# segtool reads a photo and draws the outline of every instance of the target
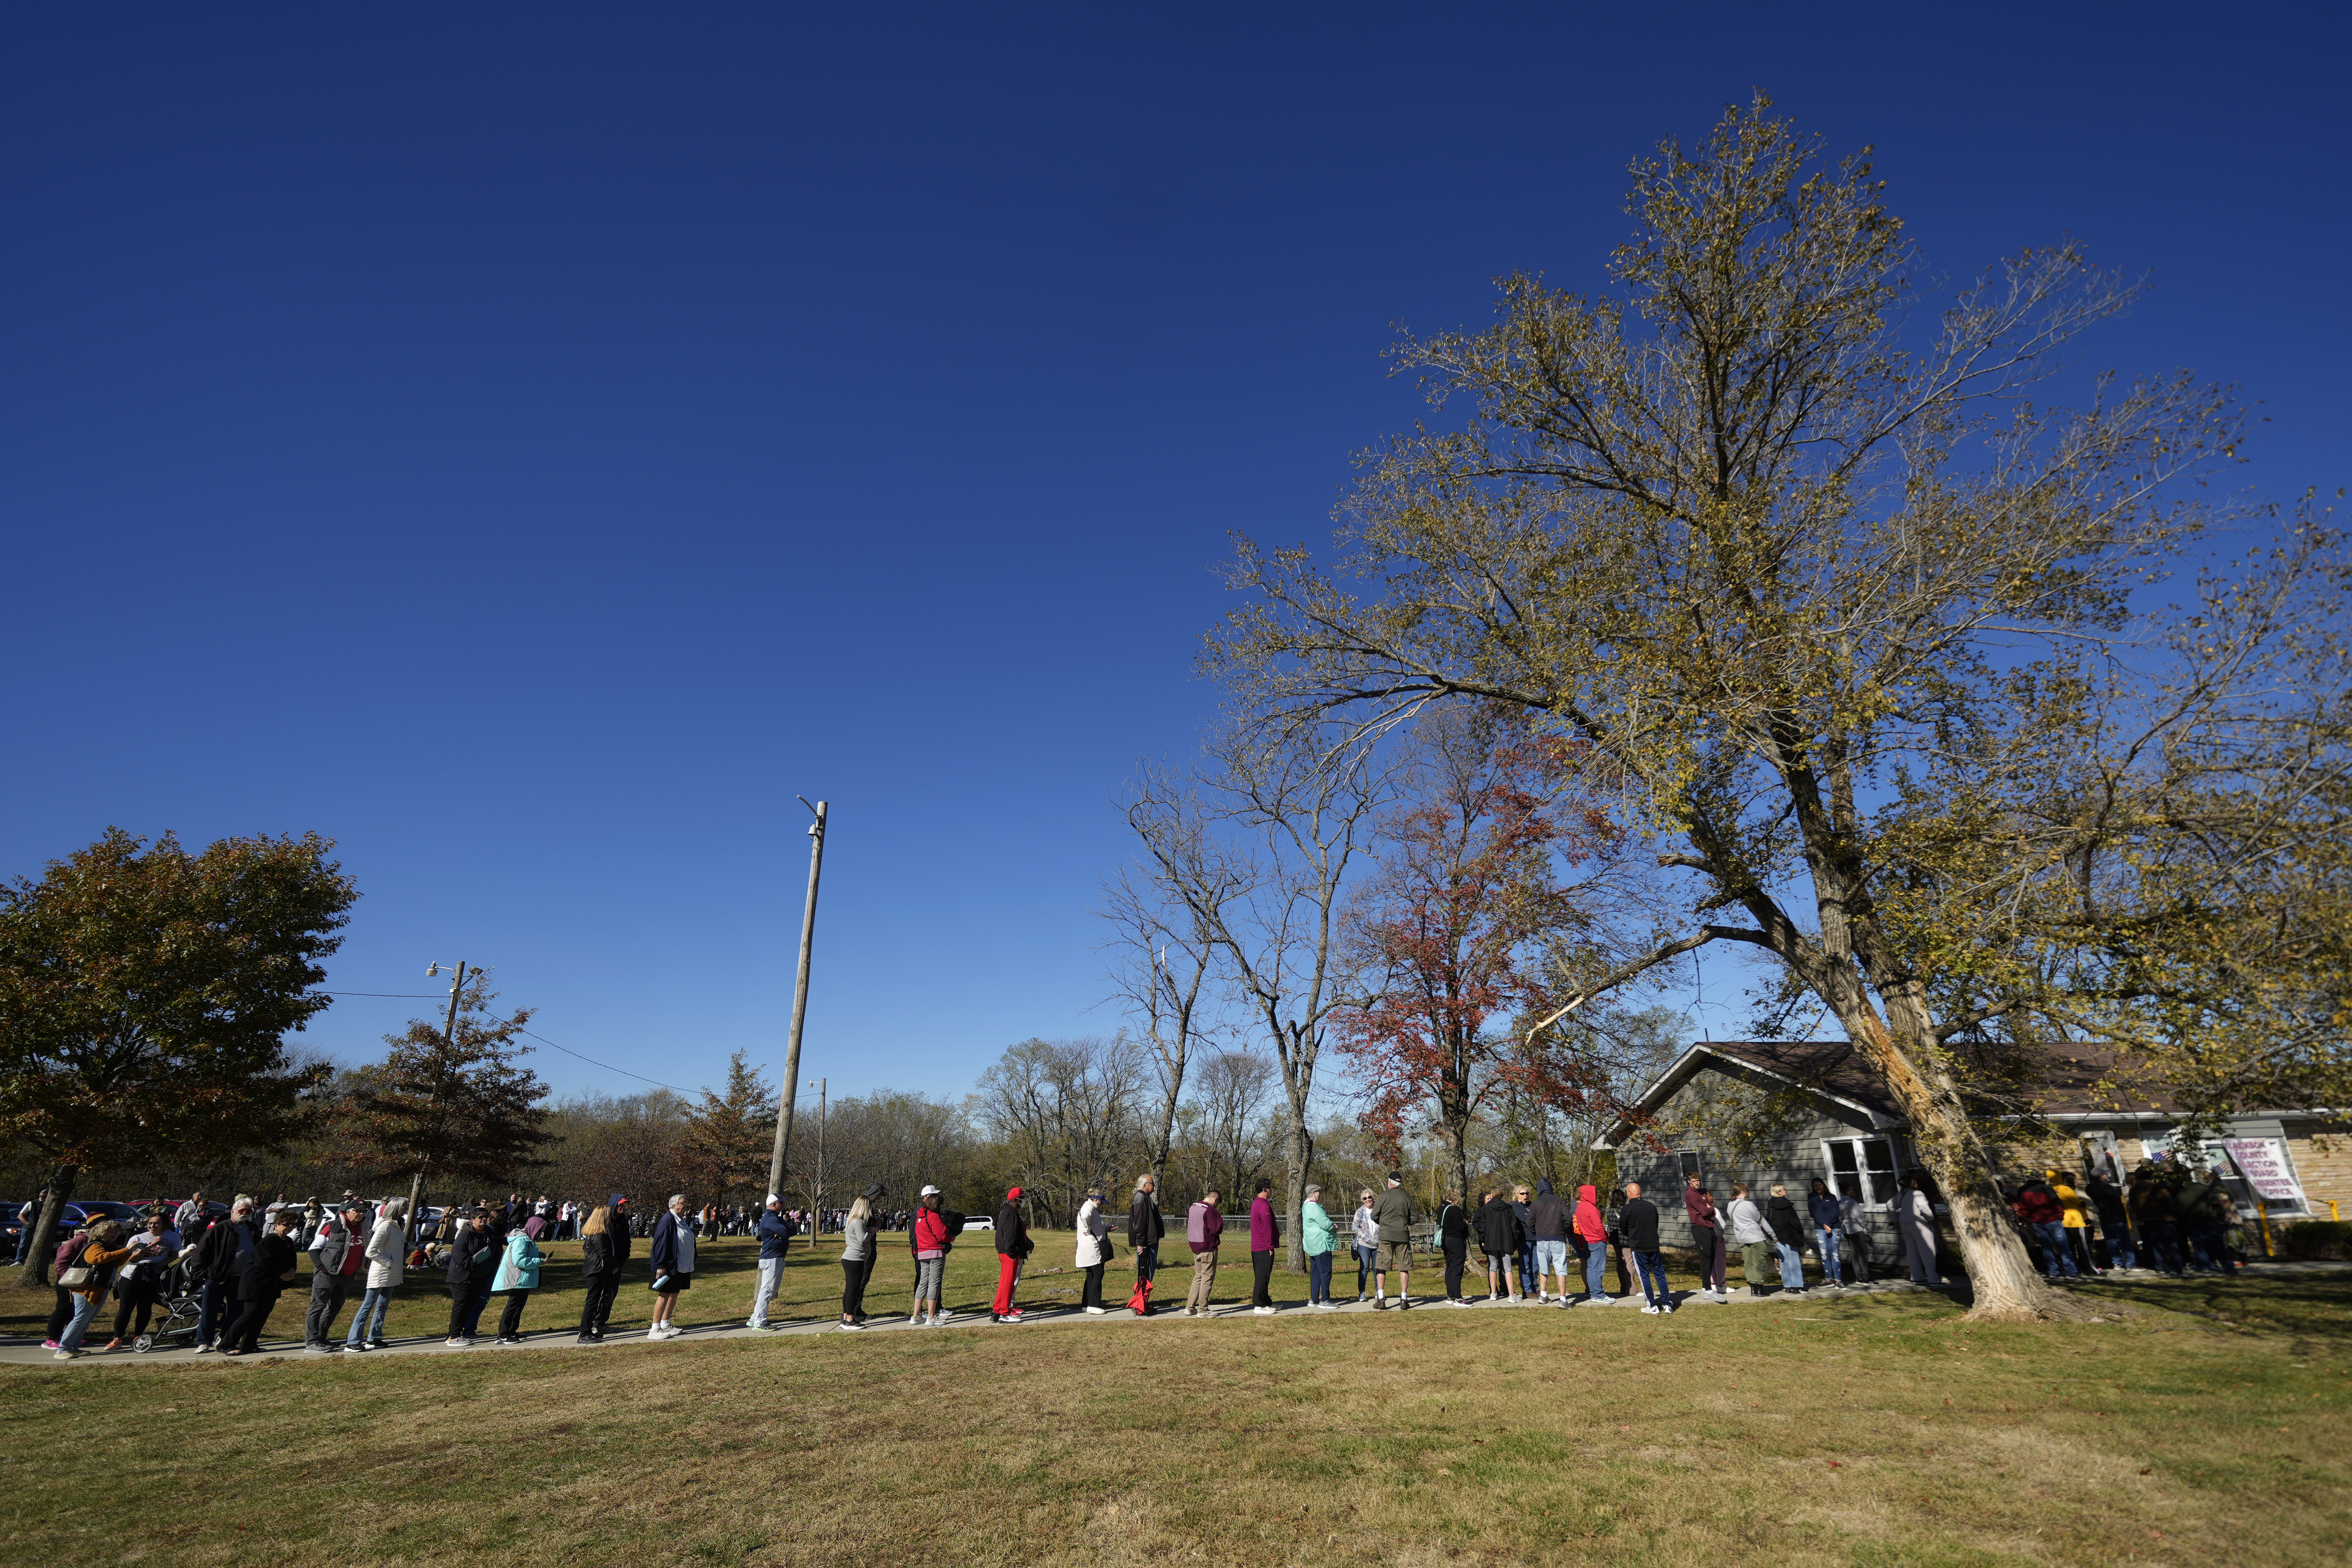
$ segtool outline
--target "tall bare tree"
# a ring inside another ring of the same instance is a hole
[[[2028,400],[2066,342],[2126,306],[2132,290],[2091,269],[2073,246],[2023,252],[1961,286],[1932,328],[1909,328],[1916,258],[1864,156],[1829,166],[1761,101],[1727,113],[1701,147],[1636,163],[1628,204],[1636,234],[1613,255],[1611,289],[1590,297],[1507,278],[1492,328],[1403,341],[1397,351],[1435,400],[1467,399],[1464,427],[1396,438],[1371,452],[1340,521],[1341,568],[1327,574],[1303,552],[1242,547],[1236,577],[1254,595],[1213,651],[1249,710],[1278,726],[1381,721],[1436,698],[1521,705],[1619,765],[1635,796],[1629,819],[1674,839],[1659,859],[1693,881],[1682,923],[1591,966],[1581,994],[1597,994],[1707,942],[1738,942],[1820,999],[1886,1081],[1948,1204],[1982,1317],[2076,1311],[2034,1273],[2009,1220],[1968,1104],[1968,1037],[2004,1020],[2055,1019],[2074,959],[2105,953],[2110,1005],[2081,1015],[2095,1029],[2127,1006],[2123,905],[2077,897],[2088,925],[2068,933],[2044,919],[2082,862],[2167,826],[2165,744],[2225,708],[2286,630],[2254,616],[2219,659],[2174,641],[2175,668],[2204,695],[2126,710],[2149,638],[2130,601],[2216,514],[2195,486],[2234,457],[2242,418],[2225,397],[2182,376],[2099,387],[2087,411],[2065,415]],[[2326,810],[2308,807],[2295,826],[2325,828]]]
[[[1008,1150],[1027,1202],[1050,1224],[1067,1223],[1088,1184],[1109,1182],[1139,1141],[1136,1108],[1144,1076],[1140,1053],[1129,1038],[1118,1037],[1059,1042],[1032,1039],[1011,1047],[982,1075],[971,1105],[973,1118]]]

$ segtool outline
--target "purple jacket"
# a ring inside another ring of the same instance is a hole
[[[1266,1195],[1261,1193],[1254,1199],[1250,1210],[1250,1249],[1254,1252],[1269,1252],[1276,1247],[1276,1226],[1274,1212]]]

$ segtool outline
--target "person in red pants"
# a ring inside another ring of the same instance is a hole
[[[1024,1320],[1013,1301],[1021,1268],[1033,1249],[1021,1201],[1023,1190],[1017,1186],[1011,1188],[995,1219],[995,1242],[1000,1259],[1000,1280],[992,1312],[992,1322],[1019,1323]]]

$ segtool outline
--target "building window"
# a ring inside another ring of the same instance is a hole
[[[1685,1150],[1677,1152],[1681,1174],[1685,1180],[1701,1173],[1701,1158],[1698,1152]]]
[[[1892,1140],[1881,1138],[1850,1138],[1824,1141],[1823,1145],[1831,1185],[1842,1196],[1857,1198],[1872,1209],[1883,1209],[1892,1203],[1899,1187]]]

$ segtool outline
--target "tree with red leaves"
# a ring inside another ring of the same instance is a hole
[[[1376,984],[1369,999],[1343,1015],[1341,1045],[1370,1092],[1365,1123],[1393,1159],[1409,1131],[1433,1133],[1446,1151],[1457,1190],[1468,1197],[1468,1144],[1471,1128],[1512,1091],[1560,1109],[1574,1109],[1599,1088],[1599,1077],[1564,1043],[1528,1052],[1496,1025],[1540,1001],[1546,952],[1592,926],[1577,889],[1561,879],[1564,868],[1607,863],[1622,837],[1599,806],[1578,806],[1579,755],[1495,712],[1444,712],[1424,721],[1422,800],[1388,825],[1391,853],[1352,914],[1350,935]]]

